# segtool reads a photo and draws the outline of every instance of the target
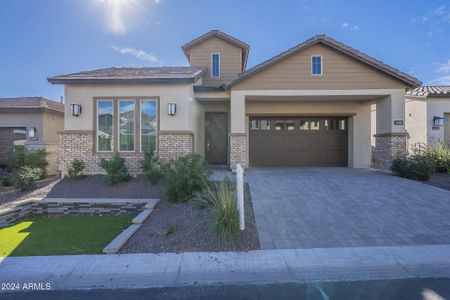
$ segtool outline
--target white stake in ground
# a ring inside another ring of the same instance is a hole
[[[237,201],[237,205],[239,216],[239,227],[241,231],[245,229],[244,208],[244,183],[243,179],[244,171],[240,164],[236,164],[236,181]]]

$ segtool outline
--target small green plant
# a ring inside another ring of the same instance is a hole
[[[220,238],[227,238],[239,232],[239,217],[237,208],[236,193],[236,185],[232,182],[226,178],[222,181],[216,185],[215,189],[210,191],[211,198],[215,211],[215,218],[214,225],[216,232]]]
[[[144,156],[144,160],[141,161],[141,168],[143,171],[144,176],[149,179],[152,184],[156,184],[163,178],[162,167],[159,158],[153,148],[149,150],[151,151],[145,153]]]
[[[14,176],[12,175],[9,175],[2,177],[1,181],[3,186],[12,186],[14,183]]]
[[[46,155],[45,150],[40,149],[38,150],[28,150],[25,146],[21,145],[14,145],[12,149],[9,153],[6,162],[7,168],[9,171],[13,171],[18,170],[24,166],[27,166],[33,168],[40,168],[42,171],[41,179],[46,176],[46,168],[48,164],[46,159]]]
[[[397,158],[392,162],[391,169],[393,173],[399,176],[412,179],[426,181],[430,180],[435,171],[435,167],[436,167],[434,159],[430,155],[426,154],[415,154],[417,155],[412,155],[406,158]]]
[[[173,224],[171,225],[167,228],[165,232],[165,236],[167,237],[175,233],[178,229],[178,225],[177,224]]]
[[[37,185],[37,181],[41,178],[42,174],[42,170],[39,168],[34,168],[27,166],[23,166],[25,167],[20,168],[15,177],[13,183],[15,188],[20,191],[27,191],[32,189],[36,187]]]
[[[127,182],[132,178],[125,164],[125,159],[119,156],[115,156],[109,160],[102,158],[100,163],[100,167],[104,169],[107,173],[106,178],[107,183],[114,184],[120,182]]]
[[[179,158],[168,163],[164,167],[164,171],[166,182],[166,195],[168,200],[174,202],[185,202],[191,199],[196,191],[201,191],[203,184],[208,178],[209,170],[202,156],[195,154],[190,154],[179,157]]]
[[[74,180],[78,180],[82,178],[83,176],[83,174],[82,173],[85,168],[85,164],[84,161],[78,159],[74,159],[71,163],[69,168],[68,171],[68,175],[69,179]]]
[[[447,172],[450,168],[450,150],[448,146],[440,142],[436,142],[431,146],[427,149],[428,154],[432,157],[436,164],[436,171],[439,172]]]

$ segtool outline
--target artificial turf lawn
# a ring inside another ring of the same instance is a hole
[[[131,224],[132,216],[123,215],[121,216],[63,216],[59,217],[53,216],[30,216],[21,220],[15,225],[0,229],[0,257],[13,256],[63,255],[88,254],[97,254],[102,253],[103,248],[117,236],[120,232]]]

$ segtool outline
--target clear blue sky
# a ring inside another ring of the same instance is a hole
[[[48,76],[113,66],[140,66],[187,65],[180,46],[191,39],[212,29],[219,29],[240,39],[251,45],[249,63],[250,67],[318,33],[324,33],[399,69],[419,78],[426,84],[450,84],[450,1],[423,0],[395,1],[390,0],[360,1],[241,0],[18,0],[0,0],[0,97],[13,96],[44,96],[57,99],[64,93],[61,86],[48,84],[46,80]]]

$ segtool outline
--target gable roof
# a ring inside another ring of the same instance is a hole
[[[34,109],[51,110],[60,112],[64,112],[64,104],[46,98],[40,97],[16,97],[12,98],[0,98],[0,109]]]
[[[424,97],[424,98],[428,97],[432,98],[445,97],[449,97],[450,99],[450,86],[422,86],[413,90],[407,91],[406,95],[408,96],[419,97]]]
[[[189,59],[187,51],[192,48],[196,46],[204,41],[213,37],[216,37],[226,41],[242,49],[243,53],[242,60],[242,66],[244,71],[246,68],[250,46],[244,42],[225,33],[221,31],[217,30],[212,30],[196,38],[185,44],[181,47],[186,57]]]
[[[273,57],[257,65],[238,75],[238,77],[226,85],[227,88],[231,87],[252,76],[286,59],[314,45],[321,43],[349,56],[356,60],[368,65],[403,82],[408,86],[412,87],[416,87],[422,84],[418,79],[407,74],[376,59],[351,47],[322,34],[313,37]]]
[[[196,82],[206,72],[206,68],[186,67],[119,67],[114,67],[110,68],[100,69],[50,77],[48,79],[49,82],[53,84],[78,83],[160,83],[169,83]]]

